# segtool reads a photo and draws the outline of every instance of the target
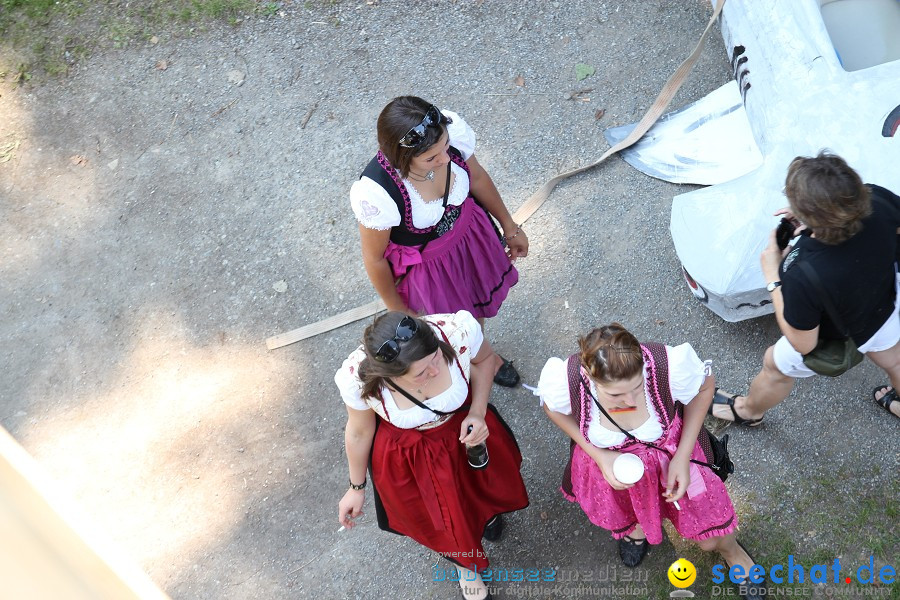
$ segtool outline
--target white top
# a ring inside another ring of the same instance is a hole
[[[382,187],[370,178],[363,176],[351,186],[350,194],[351,206],[358,221],[367,228],[381,230],[391,229],[401,223],[401,216],[394,201]],[[441,198],[425,201],[408,179],[402,179],[410,197],[413,225],[420,230],[436,224],[444,214]],[[461,152],[463,158],[467,160],[474,152],[476,140],[475,133],[463,119],[454,112],[443,110],[443,114],[453,120],[447,127],[450,144]],[[469,193],[469,178],[465,170],[451,162],[452,172],[455,176],[448,198],[448,205],[461,205]]]
[[[686,405],[698,394],[706,375],[704,364],[688,342],[675,347],[666,346],[669,370],[670,389],[673,399]],[[540,396],[542,405],[546,406],[552,411],[567,415],[571,415],[571,406],[568,383],[567,365],[565,360],[555,357],[549,359],[542,370],[539,382],[534,394]],[[600,424],[600,412],[592,400],[590,406],[591,412],[588,427],[588,440],[597,447],[604,448],[619,445],[627,439],[621,431],[608,429]],[[651,442],[660,438],[663,432],[661,423],[650,401],[650,397],[646,382],[648,374],[644,365],[645,395],[649,417],[643,424],[629,432],[641,441]],[[596,387],[591,380],[591,392],[597,397]]]
[[[464,378],[455,360],[450,362],[451,384],[447,390],[425,401],[425,405],[443,412],[453,411],[463,404],[468,396],[469,388],[466,380],[469,376],[471,358],[477,355],[483,341],[483,335],[478,321],[467,311],[462,310],[455,314],[438,314],[421,317],[429,322],[439,339],[443,339],[441,335],[441,329],[457,352],[459,362],[465,374]],[[439,419],[435,413],[417,406],[404,409],[398,408],[390,391],[384,386],[381,391],[381,398],[361,398],[362,383],[358,377],[358,365],[366,357],[361,345],[343,363],[335,375],[335,381],[345,405],[357,410],[372,409],[380,416],[399,428],[411,429]]]

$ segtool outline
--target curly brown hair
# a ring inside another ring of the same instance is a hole
[[[785,192],[794,215],[812,230],[816,239],[825,244],[834,245],[844,242],[862,229],[862,220],[871,214],[872,209],[869,191],[857,173],[842,158],[823,150],[815,157],[797,157],[790,164],[786,177]]]
[[[581,362],[594,381],[605,384],[630,379],[643,371],[644,360],[640,345],[636,337],[617,322],[594,329],[585,336],[578,338]]]

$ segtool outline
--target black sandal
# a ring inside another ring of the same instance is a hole
[[[880,385],[873,389],[872,395],[874,402],[893,415],[890,409],[890,405],[894,402],[900,402],[900,397],[894,389],[889,385]],[[889,390],[880,398],[876,398],[875,395],[878,391]]]
[[[757,427],[763,421],[763,417],[756,419],[746,419],[739,416],[734,408],[735,400],[737,396],[721,390],[716,387],[713,400],[708,409],[708,414],[717,418],[735,423],[735,424],[750,427]],[[727,405],[731,411],[733,419],[723,419],[717,416],[713,412],[714,405]]]
[[[618,551],[624,565],[631,568],[638,566],[646,555],[649,549],[649,544],[646,538],[639,540],[626,536],[618,540]]]

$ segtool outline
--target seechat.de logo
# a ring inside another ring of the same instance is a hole
[[[795,561],[793,555],[789,555],[786,565],[781,563],[772,565],[768,572],[763,565],[754,565],[748,572],[738,564],[727,570],[721,565],[712,566],[712,583],[719,584],[725,581],[726,577],[733,583],[738,584],[746,581],[752,584],[770,583],[779,584],[811,583],[822,584],[849,584],[855,580],[861,584],[877,583],[883,585],[894,584],[897,573],[896,568],[888,564],[876,570],[874,562],[874,556],[870,556],[868,563],[842,574],[840,560],[836,558],[832,564],[816,564],[807,568]]]

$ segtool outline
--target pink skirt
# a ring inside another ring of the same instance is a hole
[[[670,520],[679,534],[686,539],[699,540],[726,535],[737,530],[738,521],[731,501],[723,482],[708,467],[691,464],[691,484],[687,494],[679,500],[680,511],[671,503],[665,502],[662,495],[666,484],[665,473],[668,466],[668,458],[663,452],[641,445],[633,445],[626,450],[640,457],[645,466],[644,476],[628,490],[614,490],[606,481],[596,462],[576,445],[572,457],[572,496],[563,492],[568,499],[579,504],[593,524],[611,531],[614,538],[619,539],[630,533],[636,525],[640,524],[650,544],[659,544],[663,541],[662,521],[665,517]],[[668,439],[677,440],[680,436],[680,418],[670,429]],[[697,441],[692,454],[693,459],[703,461],[707,460]],[[657,440],[656,445],[669,446]],[[700,492],[689,495],[699,488]]]
[[[395,277],[408,273],[398,286],[397,291],[409,308],[421,314],[455,313],[460,310],[468,310],[475,318],[488,318],[496,316],[511,287],[518,282],[518,273],[507,256],[486,213],[469,197],[462,203],[460,214],[452,229],[441,237],[429,242],[422,254],[415,247],[401,246],[389,241],[384,256],[392,266]]]

